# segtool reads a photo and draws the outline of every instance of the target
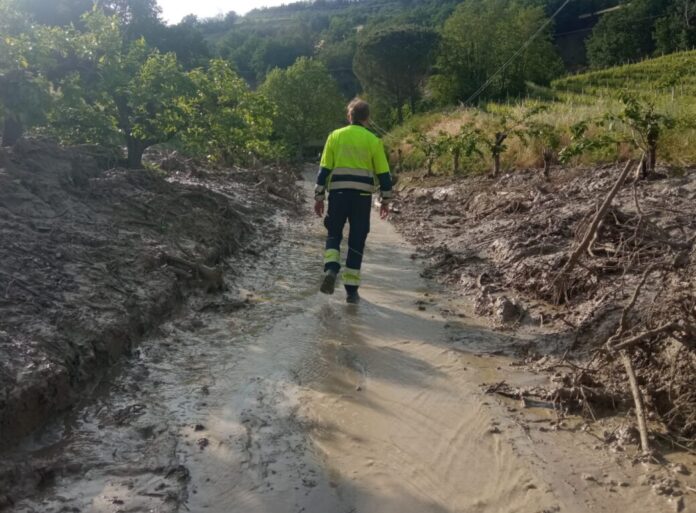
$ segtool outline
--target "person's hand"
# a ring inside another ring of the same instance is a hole
[[[324,200],[315,200],[314,210],[316,214],[318,217],[322,217],[324,213],[325,208],[324,204]]]
[[[380,215],[381,219],[386,219],[388,216],[390,212],[389,205],[388,203],[383,201],[380,206]]]

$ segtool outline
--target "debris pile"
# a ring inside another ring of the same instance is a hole
[[[402,232],[419,246],[420,252],[430,260],[425,272],[446,282],[473,300],[477,314],[492,317],[501,329],[524,329],[539,332],[539,339],[554,344],[541,350],[556,359],[544,366],[552,379],[545,391],[516,391],[580,408],[593,415],[593,408],[644,406],[641,417],[659,421],[660,428],[681,443],[691,444],[696,435],[696,171],[672,173],[665,170],[647,180],[639,178],[638,162],[619,167],[557,170],[548,181],[537,171],[519,171],[494,179],[483,177],[464,178],[440,187],[402,189],[394,220]]]

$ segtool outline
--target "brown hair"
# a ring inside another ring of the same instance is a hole
[[[368,103],[359,98],[355,98],[348,104],[347,108],[347,112],[348,118],[351,122],[356,123],[364,123],[369,119],[370,115],[370,108]]]

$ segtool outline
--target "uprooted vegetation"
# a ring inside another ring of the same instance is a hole
[[[0,439],[4,444],[47,421],[50,415],[73,404],[86,384],[97,378],[106,367],[179,306],[184,298],[194,296],[201,307],[211,300],[207,294],[228,288],[223,273],[228,257],[246,251],[253,255],[252,235],[259,229],[267,230],[266,243],[271,243],[277,225],[258,206],[271,205],[275,212],[292,211],[299,203],[294,174],[274,169],[203,172],[182,161],[170,160],[165,167],[179,169],[167,176],[148,170],[105,169],[99,150],[63,149],[49,143],[28,140],[0,155],[0,319]],[[237,301],[232,294],[222,300]]]
[[[441,187],[403,189],[397,224],[432,259],[428,271],[474,299],[477,314],[494,317],[501,327],[541,330],[541,339],[554,343],[537,349],[550,354],[528,356],[528,362],[552,373],[549,385],[542,390],[513,390],[513,395],[530,395],[585,411],[591,417],[608,408],[645,406],[645,413],[637,417],[654,421],[653,431],[689,447],[696,439],[696,210],[696,173],[688,172],[682,176],[668,176],[664,170],[648,180],[641,179],[637,164],[619,168],[561,170],[552,174],[549,182],[537,171],[509,173],[500,178],[467,178]]]

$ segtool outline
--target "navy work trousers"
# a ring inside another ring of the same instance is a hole
[[[356,289],[360,284],[360,272],[366,240],[370,229],[370,220],[372,196],[356,190],[337,190],[329,193],[327,214],[323,222],[328,231],[326,245],[325,270],[340,271],[340,247],[343,236],[344,227],[347,221],[350,227],[348,239],[348,246],[345,269],[343,275],[343,281],[347,290]]]

